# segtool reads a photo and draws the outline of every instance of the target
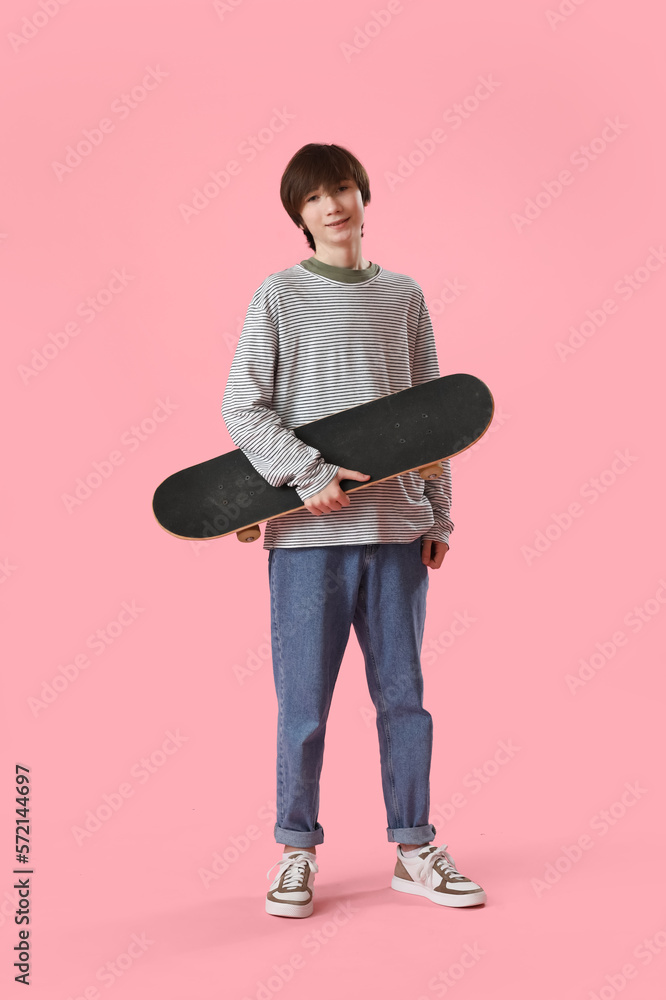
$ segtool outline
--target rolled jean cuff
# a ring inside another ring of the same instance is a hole
[[[318,821],[315,826],[315,830],[311,832],[298,831],[282,828],[276,823],[274,829],[274,835],[277,843],[294,847],[308,848],[324,842],[324,829]]]
[[[396,829],[387,828],[388,841],[398,843],[419,845],[434,840],[436,836],[436,829],[431,823],[420,827]]]

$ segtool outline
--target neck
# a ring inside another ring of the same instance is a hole
[[[370,266],[370,262],[364,259],[360,249],[357,253],[339,248],[333,253],[318,249],[314,253],[314,259],[332,266],[343,267],[358,270],[364,269]]]

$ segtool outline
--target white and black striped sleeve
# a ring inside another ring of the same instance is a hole
[[[316,494],[335,478],[339,467],[326,462],[319,451],[299,440],[291,429],[287,429],[272,405],[275,373],[278,357],[278,333],[266,307],[263,283],[255,293],[249,306],[231,367],[222,402],[222,415],[233,442],[245,455],[259,474],[275,487],[286,485],[294,487],[303,502]]]
[[[435,539],[449,543],[449,536],[455,527],[450,518],[452,495],[451,462],[448,458],[440,463],[444,469],[442,474],[438,479],[424,481],[424,492],[433,509],[434,525],[425,533],[424,538]],[[412,384],[417,385],[440,377],[440,372],[432,323],[424,298],[420,310],[414,356]]]

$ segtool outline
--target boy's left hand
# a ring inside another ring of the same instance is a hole
[[[422,562],[431,569],[438,569],[442,564],[445,555],[449,548],[448,543],[432,539],[422,538],[422,547],[421,552]]]

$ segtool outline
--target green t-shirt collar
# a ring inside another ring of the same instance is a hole
[[[313,256],[299,262],[302,266],[313,273],[318,274],[324,277],[346,283],[355,283],[365,281],[373,277],[379,272],[380,268],[378,264],[371,262],[368,268],[360,269],[336,266],[320,261]]]

